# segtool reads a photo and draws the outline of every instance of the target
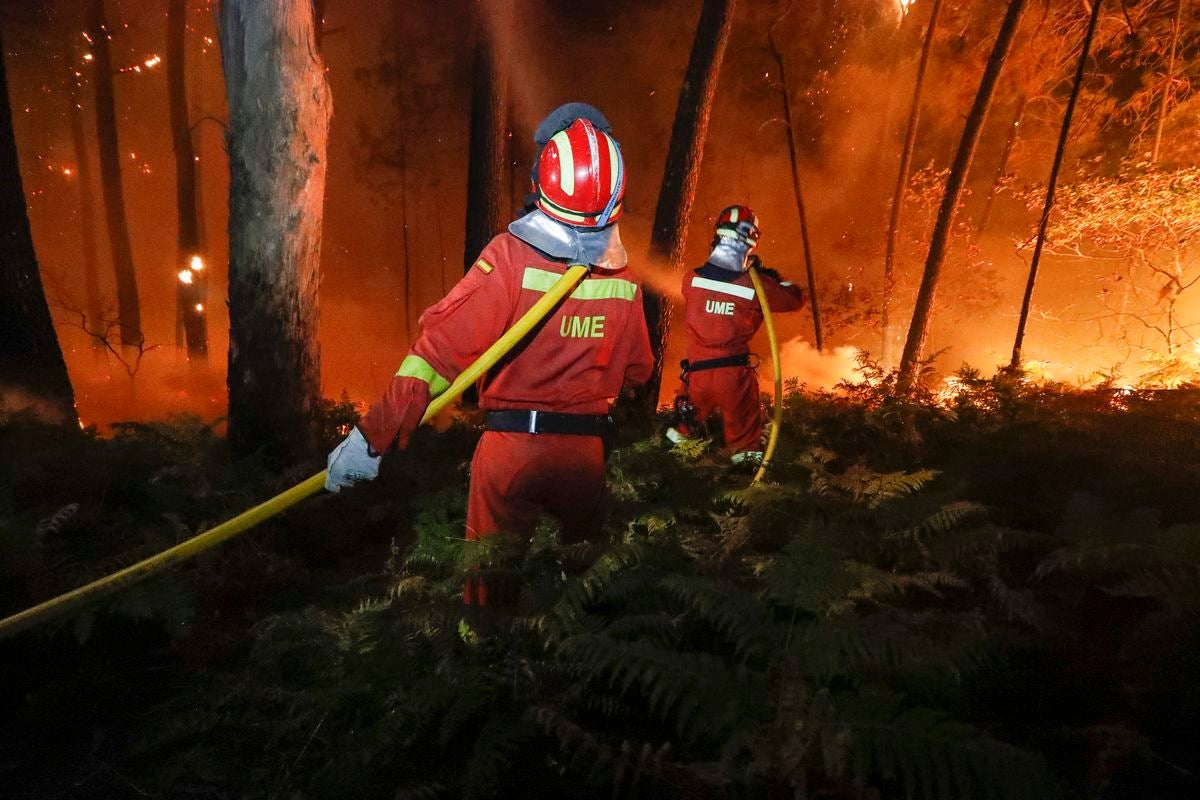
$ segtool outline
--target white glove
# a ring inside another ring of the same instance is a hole
[[[367,442],[356,426],[347,437],[327,457],[327,475],[324,487],[329,491],[335,493],[358,482],[373,480],[378,474],[381,455],[372,455]]]

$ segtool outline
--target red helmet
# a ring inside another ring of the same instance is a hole
[[[757,214],[747,206],[735,205],[724,209],[719,216],[715,228],[717,236],[737,239],[752,248],[757,246],[760,236],[760,231]]]
[[[617,142],[608,134],[597,129],[589,120],[580,118],[565,129],[556,133],[542,150],[536,167],[534,186],[538,196],[536,206],[554,220],[582,228],[601,228],[613,223],[621,216],[625,182],[623,159]]]

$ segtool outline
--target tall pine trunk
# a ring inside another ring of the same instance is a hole
[[[780,88],[783,115],[787,131],[787,142],[790,162],[793,194],[796,203],[804,255],[807,283],[809,291],[809,303],[814,325],[814,340],[817,351],[823,351],[823,332],[816,284],[814,260],[809,232],[800,168],[798,148],[795,132],[795,124],[785,66],[784,59],[774,41],[774,24],[768,32],[768,42],[771,55],[777,66]]]
[[[1019,317],[1010,364],[1010,369],[1019,369],[1022,359],[1022,348],[1040,261],[1046,239],[1050,215],[1054,206],[1057,182],[1068,142],[1074,113],[1085,76],[1087,63],[1103,0],[1093,0],[1093,5],[1070,95],[1061,127],[1056,150],[1048,182],[1044,205],[1039,222],[1037,237]]]
[[[169,0],[167,15],[166,73],[168,86],[168,103],[176,170],[177,206],[176,304],[177,330],[181,328],[189,359],[207,360],[207,310],[206,305],[207,267],[200,245],[200,232],[195,154],[191,134],[186,85],[186,30],[187,0]]]
[[[96,123],[103,199],[116,282],[120,342],[123,347],[140,348],[144,341],[140,312],[139,296],[123,194],[113,80],[114,70],[111,59],[109,31],[105,17],[104,0],[91,0],[88,27],[92,44]]]
[[[922,46],[910,110],[890,212],[887,234],[883,278],[881,310],[881,343],[880,360],[885,366],[891,363],[891,314],[892,294],[895,284],[895,266],[897,242],[905,193],[909,182],[919,127],[921,105],[923,97],[924,82],[937,25],[944,0],[934,0],[930,18]]]
[[[507,214],[508,172],[509,49],[506,45],[507,27],[511,24],[512,0],[493,0],[491,12],[479,8],[474,55],[472,101],[471,107],[464,263],[464,272],[469,271],[479,253],[493,236],[501,230]]]
[[[220,39],[229,110],[227,142],[230,166],[229,231],[229,440],[236,453],[247,453],[261,448],[275,457],[298,458],[312,449],[320,405],[319,345],[317,340],[319,264],[326,171],[326,153],[332,102],[322,60],[317,49],[311,0],[224,0],[220,8]]]
[[[412,244],[408,222],[409,213],[407,187],[408,179],[407,146],[407,132],[402,131],[400,135],[399,150],[399,210],[403,247],[403,274],[404,320],[407,345],[411,346],[416,340],[416,324],[419,318],[419,312],[414,312],[412,272],[413,260],[411,256]]]
[[[684,265],[686,241],[712,105],[718,81],[720,68],[731,30],[736,0],[704,0],[689,61],[680,93],[652,230],[650,246],[651,256],[666,262],[672,272],[679,272]],[[653,375],[640,394],[647,408],[652,411],[656,408],[662,378],[663,362],[671,320],[671,307],[666,299],[653,292],[644,292],[644,305],[655,362]]]
[[[77,423],[72,389],[43,290],[29,222],[12,121],[2,43],[0,43],[0,249],[3,253],[0,263],[0,398],[15,389],[31,394],[41,405],[50,421],[68,424]]]
[[[984,72],[971,110],[967,118],[957,153],[951,167],[945,190],[932,233],[930,246],[899,369],[897,388],[901,391],[909,391],[916,382],[929,330],[934,299],[955,215],[987,114],[1001,73],[1019,24],[1025,0],[1011,0]]]
[[[78,33],[72,30],[64,50],[68,72],[68,117],[74,154],[75,172],[79,195],[80,247],[84,265],[85,313],[84,328],[90,335],[93,352],[98,356],[103,350],[101,338],[105,336],[106,328],[99,284],[99,271],[98,234],[94,215],[96,206],[94,178],[82,104],[83,100],[82,76],[74,43],[78,38]]]

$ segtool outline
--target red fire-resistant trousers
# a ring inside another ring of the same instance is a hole
[[[696,410],[694,419],[703,422],[718,409],[722,412],[726,447],[734,453],[761,450],[762,419],[757,376],[753,368],[746,367],[723,367],[690,373],[683,388]]]
[[[472,460],[467,516],[467,540],[474,540],[500,532],[526,536],[534,532],[540,515],[556,518],[561,523],[561,537],[564,542],[577,542],[591,538],[599,531],[605,497],[605,459],[600,437],[557,434],[534,434],[488,431],[483,434]],[[488,605],[489,583],[476,578],[464,588],[464,602],[470,605]],[[506,602],[494,596],[493,602]]]

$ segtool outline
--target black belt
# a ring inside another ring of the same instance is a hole
[[[727,367],[750,366],[750,353],[743,353],[724,357],[691,362],[685,359],[680,362],[683,373],[695,372]]]
[[[491,431],[535,434],[544,433],[589,436],[606,436],[615,423],[610,416],[575,414],[530,410],[507,409],[505,410],[491,410],[486,413],[485,429]]]

